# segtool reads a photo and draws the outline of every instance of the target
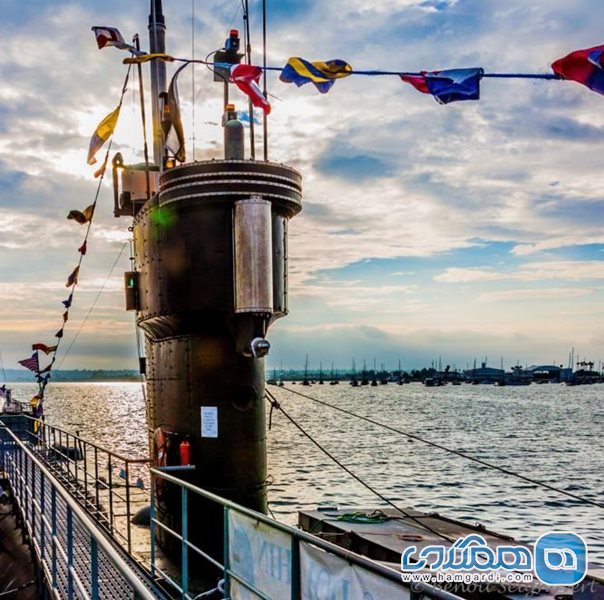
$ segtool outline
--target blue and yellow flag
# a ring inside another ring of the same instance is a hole
[[[324,62],[310,62],[298,57],[291,57],[282,71],[280,75],[280,81],[287,83],[294,83],[299,87],[307,83],[313,83],[320,93],[326,93],[330,90],[336,80],[347,76],[352,73],[352,66],[340,59],[335,59]]]

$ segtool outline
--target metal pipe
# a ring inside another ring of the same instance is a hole
[[[150,62],[151,80],[151,95],[153,130],[153,151],[154,163],[159,166],[160,170],[163,170],[164,140],[162,128],[162,94],[166,92],[166,65],[164,61],[155,60]],[[165,53],[165,35],[166,29],[161,0],[150,0],[150,11],[148,27],[151,53]]]

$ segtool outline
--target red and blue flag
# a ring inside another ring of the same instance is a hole
[[[18,361],[19,364],[28,369],[36,373],[40,372],[39,371],[39,365],[38,354],[36,350],[30,358],[23,359]]]
[[[566,56],[555,61],[551,66],[554,72],[563,79],[570,80],[577,82],[600,94],[604,94],[604,45],[591,48],[574,51]]]
[[[420,92],[433,95],[438,103],[445,104],[457,101],[478,100],[480,96],[480,81],[485,71],[481,68],[463,68],[457,69],[428,72],[422,71],[420,75],[400,75],[402,80],[412,85]]]

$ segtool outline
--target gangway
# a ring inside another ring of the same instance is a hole
[[[94,599],[101,598],[139,598],[146,600],[168,597],[134,559],[110,538],[44,463],[28,446],[25,438],[27,427],[16,427],[17,433],[0,420],[0,468],[9,484],[14,508],[53,597]],[[18,423],[17,418],[12,418],[13,426]]]

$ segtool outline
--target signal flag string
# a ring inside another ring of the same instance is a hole
[[[539,486],[569,497],[586,504],[590,504],[599,508],[604,509],[604,504],[598,502],[569,492],[546,483],[512,471],[503,467],[499,466],[431,441],[414,434],[396,428],[381,422],[307,395],[287,387],[279,387],[284,390],[296,395],[345,414],[362,420],[369,423],[387,430],[431,446],[474,462],[503,473],[523,480],[534,485]]]
[[[32,358],[19,363],[28,363],[32,366],[24,365],[35,373],[38,385],[38,392],[30,402],[35,419],[43,420],[44,414],[44,399],[45,389],[49,382],[59,349],[63,339],[65,326],[69,317],[69,313],[79,281],[79,276],[84,257],[87,253],[87,244],[90,233],[95,211],[105,174],[113,139],[113,131],[126,93],[132,65],[129,65],[125,77],[118,106],[107,118],[103,120],[95,132],[91,141],[91,148],[96,144],[93,154],[108,140],[105,156],[101,166],[94,174],[99,179],[94,198],[93,203],[87,207],[83,211],[73,210],[69,212],[68,219],[87,225],[83,242],[78,249],[79,257],[77,265],[68,277],[66,285],[69,290],[69,294],[66,300],[62,301],[64,308],[61,327],[55,334],[57,340],[55,346],[48,346],[42,343],[36,343],[31,346],[34,351]],[[50,362],[44,369],[40,369],[39,362],[39,351],[43,351],[47,355],[52,354]],[[61,362],[62,363],[78,335],[79,330]],[[91,160],[91,151],[89,151],[89,164],[93,164]],[[33,427],[37,431],[40,421]]]
[[[105,288],[126,247],[129,243],[127,240],[122,246],[106,278],[98,292],[87,313],[81,323],[80,326],[67,349],[63,355],[60,362],[58,363],[57,368],[60,368],[66,358],[77,340],[80,333],[85,325]]]

